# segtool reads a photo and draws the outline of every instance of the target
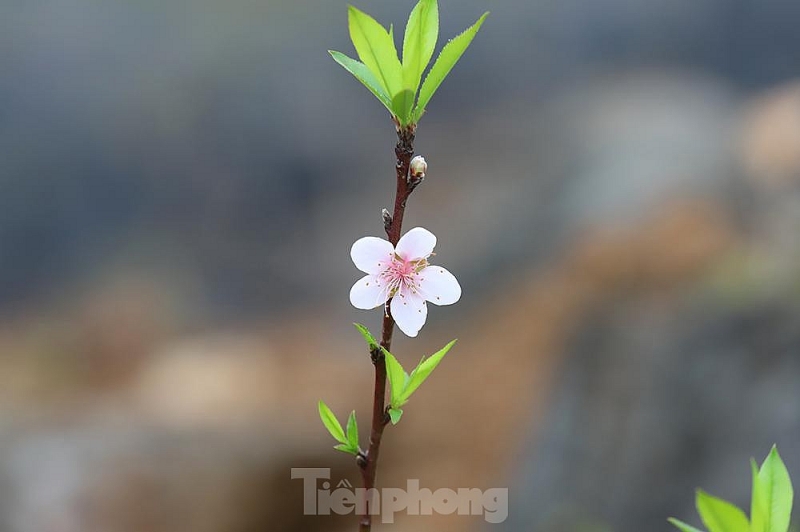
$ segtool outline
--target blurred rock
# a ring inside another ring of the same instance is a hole
[[[0,489],[3,494],[3,511],[0,515],[0,527],[10,532],[140,532],[144,531],[203,532],[221,531],[254,532],[267,529],[292,531],[329,529],[345,520],[337,517],[303,517],[302,486],[289,480],[289,468],[331,466],[316,457],[312,446],[290,445],[276,432],[260,429],[237,435],[205,430],[165,431],[132,422],[100,423],[96,420],[90,425],[74,425],[67,429],[19,433],[13,439],[5,438],[0,444],[5,459],[0,464]],[[341,467],[334,467],[334,473],[342,477]]]
[[[742,144],[742,155],[749,175],[756,186],[774,189],[784,189],[798,186],[800,179],[800,83],[781,85],[757,97],[746,111]]]
[[[600,307],[585,317],[567,351],[547,422],[537,430],[538,439],[529,446],[531,452],[512,494],[516,512],[505,525],[504,531],[530,527],[545,531],[572,530],[586,517],[613,530],[666,530],[665,517],[676,516],[695,524],[694,490],[698,485],[747,509],[750,491],[749,457],[762,461],[773,443],[777,443],[794,479],[800,471],[796,457],[800,455],[800,387],[800,360],[796,355],[800,339],[798,306],[777,299],[755,307],[728,307],[725,301],[683,291],[655,296],[646,290]]]
[[[153,360],[138,376],[134,384],[133,395],[140,409],[140,415],[149,421],[177,428],[232,430],[240,429],[270,416],[276,418],[280,415],[282,387],[280,381],[286,378],[275,354],[271,353],[266,342],[240,334],[231,333],[225,336],[196,338],[173,345],[165,345],[162,351],[154,354]]]

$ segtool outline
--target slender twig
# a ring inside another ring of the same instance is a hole
[[[361,455],[357,463],[361,469],[363,482],[367,499],[366,512],[359,517],[359,532],[369,532],[371,528],[371,494],[375,485],[378,458],[384,429],[389,422],[389,418],[385,404],[387,375],[384,356],[380,348],[370,352],[375,369],[375,381],[373,399],[373,412],[369,448],[365,455]],[[392,245],[396,246],[399,240],[407,200],[417,184],[408,181],[410,163],[413,156],[413,146],[415,135],[415,126],[397,127],[398,141],[395,149],[396,159],[396,178],[397,182],[394,209],[391,220],[384,216],[384,224],[388,238]],[[387,300],[382,326],[381,346],[389,352],[395,323],[389,311],[389,303]]]

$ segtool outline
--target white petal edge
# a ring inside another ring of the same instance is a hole
[[[416,295],[411,294],[403,295],[397,294],[392,300],[390,306],[393,319],[403,333],[410,337],[416,337],[419,331],[425,323],[427,316],[427,306],[424,299]]]
[[[352,246],[350,254],[351,258],[358,269],[365,273],[372,274],[376,274],[380,272],[391,259],[394,253],[394,248],[391,243],[386,240],[376,237],[363,237],[355,242]]]
[[[401,237],[395,250],[398,256],[406,260],[416,260],[426,258],[432,253],[437,241],[435,235],[426,229],[421,227],[417,227],[412,229]]]
[[[455,277],[447,270],[439,266],[428,266],[419,272],[418,282],[422,295],[429,301],[437,305],[449,305],[455,303],[460,299],[462,292],[460,285]]]
[[[353,306],[359,309],[366,310],[372,309],[385,303],[388,298],[388,293],[386,287],[378,277],[373,275],[367,275],[356,282],[352,287],[350,291],[350,301]]]

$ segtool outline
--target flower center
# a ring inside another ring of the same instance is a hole
[[[415,293],[418,291],[418,276],[420,271],[429,265],[425,258],[412,261],[406,260],[394,254],[391,261],[381,275],[387,284],[390,296],[393,297],[398,293],[402,295],[408,292]]]

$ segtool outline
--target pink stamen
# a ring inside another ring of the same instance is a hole
[[[418,271],[427,265],[427,261],[424,259],[413,261],[406,260],[394,255],[379,276],[385,281],[390,297],[394,297],[398,293],[402,295],[408,292],[416,293],[418,289],[418,281],[415,277]]]

